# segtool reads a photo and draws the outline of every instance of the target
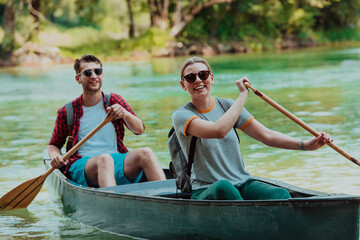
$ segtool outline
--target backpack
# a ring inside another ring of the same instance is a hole
[[[72,102],[72,100],[64,105],[66,109],[67,121],[67,128],[68,134],[66,148],[67,153],[72,147],[72,144],[73,138],[72,136],[73,128],[74,112]],[[107,107],[110,107],[110,101],[111,95],[109,94],[105,94]]]
[[[189,161],[187,161],[184,153],[181,147],[174,128],[173,126],[168,133],[168,146],[171,158],[169,165],[169,170],[174,176],[177,188],[181,191],[181,197],[186,198],[190,198],[192,193],[191,178],[190,180],[192,164],[193,163],[196,146],[197,137],[193,136],[190,143],[189,156],[188,154]],[[225,112],[231,107],[226,100],[221,98],[217,98],[220,105]],[[195,113],[199,116],[197,112],[185,105],[184,107],[189,110]],[[240,144],[239,137],[234,126],[233,128]],[[201,119],[206,119],[206,117],[200,114]]]

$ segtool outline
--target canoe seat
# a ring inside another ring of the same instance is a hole
[[[133,184],[128,184],[115,186],[111,187],[99,188],[99,190],[112,191],[110,192],[121,193],[129,193],[138,195],[151,196],[160,196],[169,197],[177,193],[176,185],[174,179],[169,179],[171,180],[156,181],[148,182],[144,182]]]

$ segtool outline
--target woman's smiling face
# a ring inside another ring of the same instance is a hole
[[[208,67],[205,64],[197,62],[192,64],[191,64],[186,67],[183,72],[184,77],[185,76],[191,73],[196,74],[196,78],[195,82],[191,83],[187,82],[184,78],[180,82],[182,87],[185,91],[187,90],[192,97],[194,97],[209,96],[211,87],[214,83],[214,78],[212,73],[210,71],[210,73],[207,79],[203,80],[199,79],[198,73],[202,71],[209,71]]]

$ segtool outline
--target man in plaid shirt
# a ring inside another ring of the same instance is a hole
[[[159,164],[157,159],[151,149],[146,147],[133,150],[129,152],[123,143],[125,126],[135,134],[139,135],[143,133],[145,128],[143,122],[136,115],[124,99],[119,95],[112,93],[110,96],[110,107],[107,107],[106,99],[101,89],[103,78],[102,63],[98,58],[92,55],[85,55],[75,61],[74,66],[76,74],[75,79],[83,87],[83,94],[78,98],[72,101],[72,105],[74,110],[74,120],[72,134],[72,147],[82,139],[100,123],[103,121],[108,113],[112,114],[114,117],[111,124],[107,124],[101,129],[91,138],[87,141],[68,159],[63,159],[61,152],[61,148],[65,144],[68,133],[67,130],[67,116],[65,106],[58,110],[57,117],[51,139],[49,143],[48,150],[51,161],[52,168],[60,168],[64,174],[79,184],[86,186],[99,187],[105,187],[138,182],[142,176],[143,170],[149,181],[164,180],[165,176],[163,171]]]

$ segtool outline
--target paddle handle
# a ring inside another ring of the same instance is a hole
[[[250,88],[254,93],[286,116],[309,132],[315,136],[319,136],[321,134],[320,133],[307,124],[290,112],[280,105],[264,94],[260,91],[254,88],[247,82],[244,83],[245,87]],[[331,142],[326,142],[326,144],[345,157],[359,166],[360,166],[360,162],[356,159],[347,153],[335,144]]]

